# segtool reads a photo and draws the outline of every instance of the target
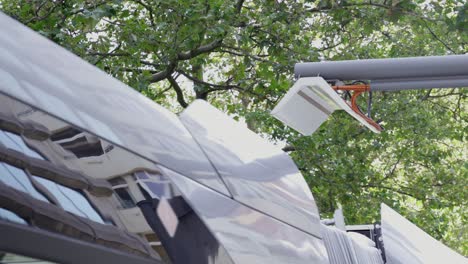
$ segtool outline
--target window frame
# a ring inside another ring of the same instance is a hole
[[[121,210],[130,209],[137,207],[137,201],[136,199],[130,190],[130,188],[129,184],[125,178],[124,176],[119,176],[113,178],[109,180],[109,182],[112,186],[113,192],[114,190],[113,195],[117,201],[118,205],[118,207],[117,208]],[[118,189],[125,190],[125,191],[129,196],[132,200],[133,206],[129,207],[124,206],[124,201],[121,197],[116,191]],[[122,183],[118,183],[120,184],[113,185],[112,180],[120,180],[125,181]]]
[[[76,264],[87,263],[102,263],[125,264],[129,263],[138,264],[163,264],[163,262],[154,258],[148,258],[135,255],[93,243],[71,238],[64,235],[29,226],[3,221],[0,220],[0,234],[10,239],[0,239],[0,250],[11,253],[18,254],[47,261]]]
[[[16,214],[16,213],[2,207],[0,207],[0,221],[4,221],[12,223],[14,223],[22,225],[30,225],[30,223],[25,219]],[[2,215],[2,211],[4,211],[7,213],[6,217],[3,217]],[[7,215],[9,214],[14,218],[12,219]],[[19,220],[19,221],[17,220],[18,218]]]

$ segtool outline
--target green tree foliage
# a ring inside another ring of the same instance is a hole
[[[133,87],[150,98],[177,112],[196,98],[208,100],[235,118],[245,120],[250,128],[275,141],[288,143],[287,149],[298,164],[313,192],[323,217],[329,217],[340,203],[343,207],[348,224],[368,223],[378,220],[379,202],[387,203],[434,236],[464,254],[468,255],[467,204],[468,199],[467,124],[467,90],[462,88],[373,94],[375,119],[383,120],[385,131],[379,135],[372,134],[343,113],[336,113],[312,137],[302,137],[269,116],[269,111],[293,83],[293,66],[295,62],[307,61],[377,58],[434,55],[463,54],[467,52],[468,36],[468,4],[461,0],[300,0],[296,1],[276,0],[200,0],[0,0],[1,10]]]

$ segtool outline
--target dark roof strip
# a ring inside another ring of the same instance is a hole
[[[140,256],[147,257],[151,257],[151,249],[140,239],[133,234],[121,230],[117,227],[110,225],[100,224],[85,218],[71,214],[60,208],[52,204],[35,199],[28,194],[14,189],[0,182],[0,207],[13,212],[38,228],[66,236],[112,248]]]

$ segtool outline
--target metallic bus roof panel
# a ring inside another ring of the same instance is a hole
[[[203,184],[224,194],[229,195],[227,189],[202,151],[175,115],[107,74],[0,12],[0,83],[0,92],[16,98],[68,122],[153,161],[173,169]]]
[[[271,217],[234,200],[213,191],[189,179],[167,169],[161,168],[164,172],[180,191],[184,197],[227,251],[230,256],[235,263],[258,263],[281,264],[287,263],[302,264],[329,264],[326,249],[322,240],[287,224],[281,222]]]
[[[468,259],[449,248],[429,235],[412,223],[388,206],[382,203],[381,208],[382,236],[385,249],[385,253],[388,264],[434,264],[447,263],[468,264]]]
[[[181,120],[201,146],[221,176],[235,200],[316,236],[320,238],[319,216],[315,202],[310,190],[303,177],[290,157],[279,148],[248,129],[242,124],[235,121],[205,101],[199,100],[191,104],[180,116]]]

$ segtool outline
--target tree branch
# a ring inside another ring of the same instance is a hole
[[[371,1],[367,2],[353,3],[348,3],[344,2],[343,4],[330,4],[326,6],[322,7],[314,8],[307,9],[306,12],[317,13],[326,12],[335,9],[343,8],[362,7],[376,7],[386,9],[392,11],[396,11],[409,15],[427,20],[432,21],[441,21],[441,19],[432,19],[434,18],[424,17],[423,15],[408,11],[401,7],[394,5],[390,5],[375,3]]]
[[[289,152],[296,151],[296,148],[294,146],[290,145],[287,145],[281,149],[285,152]]]
[[[433,89],[428,89],[428,90],[425,94],[420,100],[420,101],[424,101],[428,99],[429,98],[431,93]]]
[[[458,93],[452,92],[454,93],[450,93],[439,95],[431,95],[427,98],[440,98],[450,96],[459,96],[463,97],[465,95],[462,93]]]
[[[238,51],[234,51],[235,49],[234,47],[224,46],[222,47],[226,48],[229,48],[227,49],[220,48],[219,52],[227,53],[236,56],[245,57],[249,57],[255,60],[269,63],[276,64],[280,64],[276,62],[275,62],[262,58],[263,55],[254,55],[244,51],[240,52]],[[232,50],[228,50],[228,49],[234,49]],[[266,54],[265,57],[267,56]]]
[[[457,54],[457,52],[456,52],[446,43],[437,36],[434,32],[429,26],[427,23],[427,21],[423,20],[423,22],[425,26],[429,31],[433,37],[435,39],[442,44],[450,51],[454,54]]]
[[[173,77],[172,77],[170,73],[167,77],[166,75],[167,80],[168,80],[172,87],[175,91],[176,92],[177,100],[182,107],[185,108],[188,106],[188,103],[185,101],[182,89],[181,88]]]
[[[152,75],[150,79],[150,82],[154,83],[165,79],[167,78],[173,73],[176,66],[176,63],[172,63],[168,65],[168,66],[165,70],[158,72]]]
[[[39,6],[39,7],[35,12],[35,16],[24,22],[24,24],[27,24],[33,22],[37,22],[45,19],[49,17],[55,10],[58,6],[64,2],[64,0],[61,0],[54,4],[44,15],[40,16],[38,14],[40,10],[44,5]]]
[[[151,73],[156,73],[156,71],[147,69],[140,68],[122,67],[117,67],[116,69],[119,71],[129,72],[138,73],[150,72]],[[109,71],[113,69],[110,67],[104,67],[104,70]]]
[[[96,56],[101,56],[92,64],[96,65],[104,59],[108,57],[119,56],[127,56],[131,54],[127,53],[116,53],[117,50],[119,50],[122,44],[123,43],[119,43],[114,49],[107,53],[95,52],[88,53],[85,55]]]
[[[235,7],[238,14],[241,12],[242,7],[245,0],[238,0],[236,3]]]
[[[244,88],[238,85],[233,85],[228,83],[229,81],[226,82],[226,84],[215,84],[206,82],[198,79],[186,73],[185,71],[178,69],[177,72],[183,75],[188,79],[195,83],[200,84],[207,86],[212,87],[212,89],[206,91],[205,94],[206,95],[209,93],[217,91],[235,90],[241,92],[250,94],[266,101],[272,104],[272,100],[264,95],[259,94],[252,91],[248,89],[244,89]]]
[[[141,5],[142,6],[148,11],[150,19],[151,26],[154,28],[156,28],[154,21],[155,21],[154,18],[154,14],[153,14],[154,12],[152,8],[147,4],[142,1],[138,0],[135,0],[133,1]]]
[[[141,64],[150,66],[157,67],[159,68],[163,66],[162,64],[159,64],[146,61],[142,60],[140,60],[140,62]]]
[[[92,56],[96,56],[111,57],[117,57],[128,56],[131,54],[127,53],[116,53],[108,52],[110,53],[100,52],[89,52],[84,55]]]
[[[384,176],[380,181],[381,182],[383,182],[390,178],[392,176],[393,176],[397,168],[397,167],[401,161],[402,157],[403,159],[404,150],[401,150],[398,156],[397,160],[393,165],[391,170],[386,174]],[[386,167],[385,170],[387,169]]]
[[[183,75],[187,78],[195,83],[216,88],[219,88],[219,90],[225,90],[234,89],[243,90],[242,87],[241,87],[237,85],[232,85],[227,83],[223,85],[210,83],[203,81],[188,74],[184,71],[179,69],[176,71]]]
[[[214,50],[220,46],[223,40],[221,38],[220,40],[216,40],[212,42],[205,45],[203,45],[193,50],[185,52],[182,52],[177,55],[177,59],[180,60],[188,60],[205,53],[208,53]]]
[[[374,3],[371,1],[369,2],[359,3],[355,3],[347,4],[349,3],[344,3],[340,5],[329,4],[329,5],[322,7],[315,8],[311,8],[306,11],[314,13],[329,11],[335,8],[339,8],[358,7],[369,6],[374,7],[378,7],[388,9],[393,9],[391,8],[399,9],[399,8],[386,5],[382,4]]]
[[[426,200],[424,197],[419,197],[418,195],[412,194],[408,192],[401,190],[401,188],[398,188],[381,185],[369,184],[365,184],[367,185],[362,185],[359,187],[366,188],[375,188],[384,189],[397,193],[415,198],[415,199],[423,201]]]

